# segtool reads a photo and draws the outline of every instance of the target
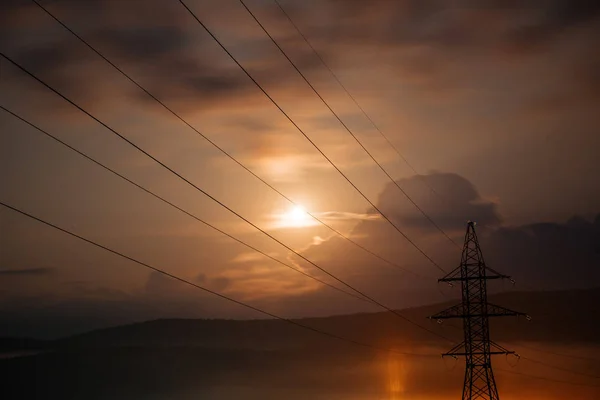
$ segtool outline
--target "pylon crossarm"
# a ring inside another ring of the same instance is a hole
[[[461,278],[463,277],[451,278],[446,278],[438,279],[438,283],[443,282],[451,283],[452,282],[464,281],[477,280],[484,279],[488,280],[499,279],[506,279],[509,277],[497,276],[490,276],[482,277],[472,276],[474,277],[469,277]]]
[[[457,318],[461,318],[462,310],[462,304],[458,304],[456,305],[451,307],[439,313],[429,317],[431,319],[439,320],[437,321],[440,322],[444,319]]]
[[[458,267],[452,271],[442,278],[437,280],[439,281],[437,282],[446,282],[459,281],[461,278],[461,267]]]
[[[500,273],[496,271],[491,268],[486,266],[485,268],[486,272],[488,271],[492,273],[494,275],[487,275],[486,273],[486,279],[505,279],[509,280],[513,283],[515,282],[510,276]]]
[[[488,342],[490,345],[490,349],[494,349],[490,351],[490,354],[515,354],[515,352],[509,350],[498,344],[493,341]]]
[[[490,316],[526,316],[527,318],[527,314],[509,309],[504,307],[488,303],[487,308],[487,315]]]
[[[453,353],[449,352],[443,354],[442,356],[447,356],[454,357],[472,355],[508,355],[515,354],[515,352],[513,351],[490,351],[488,352],[457,352]]]
[[[471,313],[466,316],[463,312],[463,308],[462,304],[458,304],[447,309],[428,318],[433,319],[440,321],[445,319],[460,318],[470,318],[486,316],[491,317],[514,316],[523,316],[528,317],[527,314],[511,310],[507,308],[488,303],[487,308],[487,312],[477,313]]]
[[[442,357],[450,357],[457,358],[458,353],[460,353],[464,348],[464,342],[462,342],[458,344],[457,345],[447,352],[442,354]]]
[[[500,279],[507,279],[511,281],[511,282],[515,282],[514,281],[510,276],[506,275],[502,275],[498,274],[499,275],[485,275],[485,277],[479,276],[473,276],[463,277],[459,276],[453,277],[455,276],[449,276],[439,279],[438,278],[438,282],[454,282],[461,281],[478,280],[483,279],[487,280]]]

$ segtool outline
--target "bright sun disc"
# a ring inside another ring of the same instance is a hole
[[[303,221],[305,220],[307,216],[306,211],[302,206],[295,206],[289,213],[289,218],[294,221],[298,222]]]
[[[301,206],[297,205],[281,215],[281,226],[290,227],[303,227],[312,225],[312,218],[308,214],[305,208]]]

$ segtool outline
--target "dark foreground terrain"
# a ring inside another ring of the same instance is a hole
[[[387,314],[362,314],[358,315],[301,320],[305,324],[356,340],[396,350],[394,354],[379,352],[316,335],[278,321],[162,320],[105,329],[58,340],[2,339],[0,343],[4,358],[0,360],[0,399],[11,399],[330,399],[348,400],[387,399],[459,399],[464,365],[461,360],[443,359],[438,354],[452,346]],[[533,318],[532,322],[506,320],[492,327],[494,339],[524,355],[522,359],[498,357],[494,365],[502,399],[600,399],[600,379],[570,373],[559,369],[574,369],[588,375],[600,375],[600,368],[595,360],[600,360],[600,290],[504,294],[491,301],[515,308],[526,308]],[[447,336],[459,340],[461,332],[446,324],[440,326],[424,318],[444,305],[405,310],[404,314]],[[555,380],[572,382],[576,385],[534,378],[522,374],[541,376]],[[567,358],[550,353],[565,353],[576,356]],[[402,355],[401,352],[417,353],[425,356]],[[559,367],[554,369],[529,359]],[[575,309],[571,304],[588,304]]]

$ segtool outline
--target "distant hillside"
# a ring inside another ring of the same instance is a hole
[[[0,338],[0,353],[4,351],[9,351],[14,349],[25,350],[36,350],[50,346],[51,342],[29,338]]]
[[[208,320],[164,319],[98,330],[50,342],[28,341],[27,349],[37,346],[49,347],[174,346],[194,346],[207,348],[254,349],[270,350],[311,346],[330,346],[332,340],[277,320]],[[500,318],[494,321],[492,328],[494,338],[500,341],[600,342],[600,326],[597,322],[600,315],[600,289],[589,290],[538,292],[508,292],[490,297],[491,302],[528,313],[533,319],[529,322],[522,318]],[[381,345],[401,347],[418,344],[428,345],[438,343],[439,339],[389,313],[378,313],[335,316],[322,318],[309,318],[297,320],[304,324],[353,339]],[[403,315],[441,334],[459,340],[461,334],[460,329],[453,329],[450,325],[460,326],[459,321],[450,321],[439,324],[426,318],[454,302],[402,310]],[[19,346],[19,341],[13,340],[11,344]]]
[[[240,398],[251,400],[301,399],[334,400],[400,398],[389,395],[390,382],[400,383],[406,398],[448,400],[461,397],[462,368],[448,368],[452,361],[443,361],[438,355],[452,346],[388,313],[375,313],[298,320],[304,324],[359,341],[421,355],[406,356],[384,352],[375,352],[303,330],[281,321],[271,320],[236,321],[232,320],[160,320],[105,329],[48,342],[14,339],[0,341],[6,351],[0,357],[0,376],[4,377],[0,399],[54,399],[123,400],[127,399],[172,400],[202,399],[213,400]],[[534,319],[530,322],[509,318],[493,326],[493,338],[502,343],[518,340],[535,341],[535,347],[556,351],[565,351],[600,358],[600,326],[597,322],[599,316],[600,290],[524,293],[507,293],[491,298],[492,302],[528,312]],[[499,356],[496,360],[499,385],[505,390],[517,388],[523,399],[542,398],[550,400],[600,398],[600,388],[583,386],[551,386],[545,381],[531,380],[523,381],[522,376],[502,372],[508,368],[508,361]],[[456,341],[460,340],[461,330],[425,318],[450,304],[443,304],[404,310],[403,314]],[[584,360],[559,360],[552,358],[553,365],[572,366],[582,372],[597,373],[596,363]],[[523,359],[515,371],[540,376],[552,376],[552,370]],[[8,352],[9,346],[26,347]]]

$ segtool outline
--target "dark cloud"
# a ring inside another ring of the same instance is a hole
[[[326,268],[331,272],[369,293],[376,293],[386,304],[398,304],[404,307],[444,299],[434,282],[441,272],[432,265],[403,237],[383,218],[361,220],[349,235],[359,244],[401,267],[402,270],[378,260],[339,237],[334,236],[320,243],[309,246],[303,254]],[[457,174],[437,173],[415,176],[397,182],[444,230],[458,241],[463,236],[467,220],[476,220],[484,227],[492,227],[499,224],[500,216],[494,203],[482,199],[474,185],[465,178]],[[460,258],[459,253],[391,182],[383,188],[376,204],[409,238],[446,270],[454,269]],[[302,265],[314,274],[318,272],[309,265]],[[433,194],[428,186],[434,188],[440,195]]]
[[[188,35],[178,27],[174,26],[161,26],[151,27],[144,27],[120,28],[114,27],[94,33],[94,38],[105,46],[110,46],[115,53],[120,57],[126,57],[132,59],[150,60],[174,54],[189,45]]]
[[[504,227],[489,233],[482,238],[482,244],[486,251],[487,260],[500,268],[506,273],[512,274],[519,280],[529,286],[537,288],[560,287],[596,287],[600,285],[600,214],[592,221],[579,217],[574,217],[564,223],[539,223],[513,227]]]
[[[479,225],[491,226],[499,224],[501,220],[495,203],[482,199],[474,185],[462,176],[451,173],[433,173],[426,175],[419,175],[397,181],[398,185],[443,229],[456,230],[462,230],[466,221],[471,220],[477,221]],[[389,210],[389,216],[401,226],[418,227],[422,229],[436,229],[424,216],[417,211],[414,205],[408,202],[406,198],[394,184],[388,183],[378,198],[378,206],[385,210]],[[431,189],[435,190],[439,195],[432,193]]]
[[[323,15],[328,15],[327,23],[320,23],[311,10],[291,3],[285,5],[311,38],[317,42],[326,59],[334,61],[344,53],[378,48],[379,61],[392,64],[398,73],[397,79],[406,84],[416,84],[419,89],[436,93],[450,89],[454,91],[462,90],[472,82],[473,72],[490,67],[486,64],[503,64],[509,67],[543,53],[550,53],[564,64],[564,78],[566,82],[578,81],[589,76],[593,84],[593,76],[579,73],[580,68],[594,70],[594,63],[589,56],[597,53],[599,30],[600,7],[595,1],[541,0],[529,2],[486,0],[476,2],[464,0],[458,2],[409,0],[399,1],[376,0],[372,1],[332,1],[315,4]],[[564,46],[565,41],[573,42],[571,46]]]
[[[377,0],[372,2],[358,1],[331,1],[306,4],[284,4],[308,36],[317,40],[323,57],[333,64],[351,47],[360,53],[361,48],[387,48],[381,62],[391,62],[398,73],[398,79],[415,84],[423,90],[434,93],[463,87],[486,54],[496,61],[510,55],[528,56],[557,42],[560,36],[592,23],[600,14],[600,7],[593,1],[566,1],[502,2],[490,0],[475,3],[465,0],[456,2],[407,0],[394,2]],[[162,100],[183,110],[217,107],[227,102],[234,105],[257,93],[252,83],[185,12],[179,5],[159,2],[118,2],[103,1],[47,3],[48,7],[89,41]],[[211,13],[229,15],[239,13],[245,17],[227,33],[233,36],[226,44],[264,85],[272,92],[298,89],[300,82],[291,68],[249,17],[230,5],[210,6]],[[83,60],[89,61],[95,58],[67,33],[42,42],[33,42],[11,54],[29,68],[43,73],[63,89],[83,96],[97,84],[92,80],[74,79],[72,69]],[[564,79],[584,81],[581,87],[586,97],[597,93],[585,88],[597,81],[595,63],[587,57],[597,47],[590,32],[589,38],[578,39],[579,52],[561,60],[569,60]],[[277,30],[277,37],[303,72],[321,69],[319,61],[292,30]],[[268,27],[283,23],[285,17],[271,6],[253,5],[253,9]],[[5,15],[29,15],[36,24],[44,14],[34,6],[22,7],[11,1],[6,7]],[[153,102],[150,98],[136,90],[133,95],[139,102]],[[77,19],[94,21],[87,25],[73,24]],[[206,5],[200,1],[199,14]],[[321,16],[329,16],[325,25]],[[6,37],[17,37],[7,31]],[[46,17],[48,27],[53,22]]]
[[[450,2],[434,1],[359,1],[299,2],[289,8],[304,32],[316,42],[325,59],[335,66],[346,52],[344,70],[352,69],[364,50],[370,55],[374,49],[381,58],[369,59],[371,68],[388,63],[398,74],[399,84],[409,81],[436,89],[451,87],[457,88],[472,84],[478,75],[491,83],[496,77],[480,65],[500,63],[507,53],[509,62],[552,50],[557,63],[565,63],[565,80],[555,84],[570,88],[575,81],[580,95],[597,96],[599,83],[595,41],[581,33],[581,41],[569,55],[558,48],[562,38],[589,28],[598,16],[598,6],[591,2],[542,1],[528,3],[513,1]],[[52,3],[53,10],[106,55],[165,102],[194,112],[200,107],[220,107],[228,114],[234,101],[249,104],[248,95],[257,91],[252,84],[176,2],[64,1]],[[482,197],[472,183],[457,174],[436,173],[399,180],[399,184],[444,229],[459,235],[468,219],[478,220],[485,252],[492,267],[540,285],[575,286],[597,283],[597,223],[579,219],[561,225],[557,223],[498,228],[501,221],[498,204]],[[0,40],[15,58],[69,92],[76,90],[83,96],[93,88],[105,86],[96,69],[104,63],[48,18],[29,5],[9,24],[15,31],[0,29]],[[311,259],[370,293],[380,293],[383,301],[395,304],[432,301],[438,290],[428,281],[417,282],[398,271],[381,272],[375,260],[336,236],[312,246],[305,252]],[[233,52],[240,55],[270,92],[278,90],[297,100],[291,77],[298,78],[265,37],[250,32],[251,20],[220,30]],[[199,282],[217,290],[247,293],[265,287],[273,290],[275,301],[284,313],[293,308],[298,313],[324,312],[318,301],[314,300],[321,292],[293,291],[285,275],[279,276],[269,268],[253,271],[243,266],[232,275],[212,278],[208,274]],[[352,237],[377,253],[419,273],[439,274],[405,240],[382,220],[371,219],[372,210],[364,214],[332,213],[329,219],[363,219],[352,232]],[[413,239],[447,269],[458,262],[457,254],[446,249],[445,240],[391,183],[382,192],[378,203]],[[269,117],[260,122],[236,121],[252,132],[243,139],[231,139],[256,156],[280,154],[292,146],[278,138],[282,134]],[[151,274],[142,290],[145,296],[188,296],[184,285],[161,275]],[[292,31],[281,35],[301,69],[321,68],[309,50]],[[8,5],[0,14],[3,23],[12,20]],[[134,99],[152,100],[136,89]],[[426,119],[437,120],[435,113],[425,109]],[[442,194],[442,199],[431,193],[426,183]],[[505,93],[519,92],[517,87],[506,87]],[[479,110],[467,106],[475,120]],[[521,183],[528,186],[540,183],[537,179]],[[231,15],[219,10],[212,18]],[[311,160],[301,157],[298,163],[304,166]],[[494,91],[489,102],[496,109]],[[297,304],[285,303],[291,296]],[[336,312],[350,309],[344,304]],[[276,12],[272,16],[284,21]]]
[[[250,85],[239,76],[215,64],[211,53],[201,51],[211,41],[205,38],[193,38],[196,43],[191,43],[190,34],[177,19],[165,12],[165,25],[155,25],[156,21],[139,21],[139,14],[132,14],[126,5],[122,7],[122,14],[117,16],[118,4],[105,1],[103,12],[96,14],[94,23],[82,28],[73,23],[72,18],[86,19],[91,17],[89,9],[73,9],[66,6],[48,8],[87,41],[118,66],[144,85],[159,98],[168,101],[176,100],[182,103],[192,102],[198,105],[222,96],[227,96],[247,90]],[[94,80],[78,80],[71,70],[84,62],[103,62],[65,30],[63,35],[53,35],[50,40],[33,42],[25,46],[15,46],[9,55],[26,67],[68,93],[75,92],[84,97],[88,97],[98,83]],[[151,101],[144,93],[135,91],[140,100]],[[34,8],[30,13],[42,12]],[[95,2],[96,6],[100,7],[101,2]]]
[[[593,0],[562,0],[544,1],[540,0],[533,3],[533,6],[542,11],[539,25],[544,26],[547,31],[557,31],[571,27],[587,23],[600,17],[600,3]]]
[[[520,40],[524,41],[554,38],[566,29],[583,25],[600,17],[600,6],[594,0],[578,0],[574,1],[562,0],[540,0],[527,2],[488,0],[473,2],[469,0],[450,2],[439,0],[424,1],[418,0],[407,0],[391,2],[384,0],[369,1],[329,1],[323,8],[331,7],[331,13],[337,15],[339,23],[323,29],[327,32],[336,31],[340,39],[349,34],[350,41],[358,38],[376,40],[383,40],[391,44],[406,45],[423,45],[455,49],[479,46],[484,51],[486,45],[493,45],[492,50],[497,50],[504,41]],[[296,11],[296,16],[308,18],[310,14],[291,7],[289,8]],[[384,25],[377,27],[370,23],[384,20]],[[351,29],[358,26],[364,29]]]
[[[559,289],[596,287],[600,285],[600,214],[592,221],[575,216],[566,223],[540,223],[511,227],[499,226],[501,219],[495,204],[481,199],[472,183],[457,174],[435,173],[399,181],[418,203],[427,209],[430,216],[461,244],[467,220],[476,220],[479,239],[488,265],[496,270],[514,276],[522,289]],[[444,273],[435,268],[403,238],[390,228],[386,221],[380,220],[361,221],[350,234],[358,243],[409,270],[420,274],[422,278],[393,269],[351,246],[340,237],[332,237],[305,250],[304,255],[346,280],[357,285],[368,293],[376,293],[390,304],[409,306],[413,302],[430,302],[441,294],[432,282]],[[388,186],[383,190],[377,205],[388,213],[408,236],[446,271],[454,269],[460,260],[460,250],[454,247],[410,204],[398,194],[398,188]],[[444,199],[431,193],[421,179],[440,192]],[[421,234],[424,229],[431,231],[428,235]],[[306,265],[307,270],[315,272],[310,265]]]
[[[200,107],[216,107],[226,101],[235,103],[246,101],[248,95],[259,93],[254,85],[203,29],[177,4],[166,5],[162,2],[143,2],[144,10],[139,10],[132,4],[109,1],[92,1],[93,7],[83,7],[70,2],[64,4],[48,5],[48,9],[105,56],[140,83],[156,97],[169,104],[175,103],[179,108],[196,110]],[[84,62],[104,63],[70,34],[35,7],[26,7],[27,15],[44,16],[46,23],[53,24],[56,31],[63,31],[63,35],[52,35],[48,41],[31,40],[25,47],[16,45],[18,37],[6,43],[12,48],[9,55],[29,69],[47,79],[62,90],[85,97],[87,92],[93,92],[97,83],[95,79],[78,80],[72,71]],[[244,35],[244,31],[255,27],[254,22],[249,19],[239,29],[235,44],[225,43],[229,49],[269,91],[288,88],[299,83],[288,83],[294,72],[265,35]],[[304,70],[321,65],[309,49],[299,49],[293,57],[298,67]],[[155,102],[144,93],[135,88],[134,97],[141,102]],[[23,7],[13,6],[6,9],[7,14],[23,13]],[[76,24],[75,20],[92,20],[89,25]],[[156,8],[156,15],[149,15],[145,10]],[[91,71],[97,70],[98,64],[86,67]],[[232,10],[225,8],[214,12],[228,13]],[[286,37],[278,39],[284,42],[289,41]],[[260,56],[259,64],[253,59]]]
[[[0,269],[0,275],[8,277],[9,276],[19,277],[38,276],[47,275],[51,274],[55,272],[55,268],[43,267],[39,267],[37,268],[13,269]]]

